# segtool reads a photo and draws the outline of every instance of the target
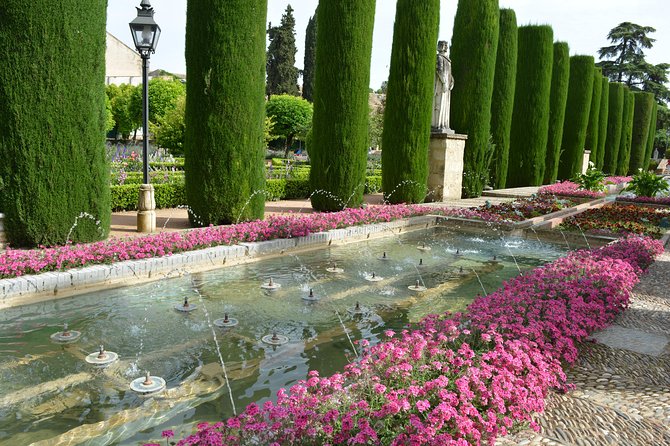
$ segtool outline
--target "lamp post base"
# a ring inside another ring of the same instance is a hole
[[[139,192],[139,198],[137,220],[137,231],[143,233],[148,233],[155,232],[156,228],[156,218],[155,207],[154,188],[152,184],[141,184]]]

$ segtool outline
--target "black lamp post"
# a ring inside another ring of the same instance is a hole
[[[153,18],[154,12],[149,0],[142,0],[140,6],[137,10],[137,17],[129,24],[135,46],[142,59],[143,97],[143,183],[140,187],[138,208],[137,225],[138,232],[153,232],[156,228],[154,189],[149,182],[148,167],[149,167],[148,154],[149,137],[148,132],[149,103],[148,92],[148,62],[150,55],[154,53],[160,36],[160,28]]]
[[[134,42],[136,48],[142,59],[143,93],[143,178],[144,184],[149,184],[148,171],[148,120],[149,112],[148,89],[148,62],[151,54],[154,53],[159,39],[161,30],[157,23],[153,19],[154,11],[150,4],[150,0],[142,0],[139,8],[137,8],[137,17],[129,24]]]

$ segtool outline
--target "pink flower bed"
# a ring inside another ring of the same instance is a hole
[[[568,180],[559,182],[541,187],[538,192],[542,194],[588,198],[597,198],[602,197],[606,194],[604,192],[600,192],[581,189],[578,184]],[[629,176],[624,177],[622,176],[612,176],[604,178],[604,184],[619,184],[628,182],[633,178]]]
[[[387,330],[388,340],[365,350],[363,359],[346,367],[344,371],[325,378],[312,370],[307,380],[277,394],[276,402],[268,401],[261,407],[252,403],[239,416],[211,425],[206,423],[199,425],[197,433],[179,441],[177,445],[239,445],[252,444],[277,445],[350,445],[354,444],[458,446],[492,444],[496,437],[525,422],[537,429],[530,416],[544,409],[544,400],[550,389],[566,390],[567,386],[561,362],[572,364],[577,358],[577,344],[595,330],[607,326],[615,316],[626,308],[631,291],[639,276],[664,249],[659,242],[644,237],[629,237],[599,249],[579,251],[509,281],[500,289],[486,297],[478,297],[464,314],[427,315],[417,326],[397,334]]]
[[[647,197],[639,196],[631,197],[621,196],[617,196],[615,201],[625,202],[642,203],[647,204],[666,205],[666,206],[670,205],[670,197]]]
[[[168,232],[128,239],[114,239],[93,243],[27,250],[18,250],[8,249],[0,257],[0,279],[51,271],[59,271],[96,264],[151,258],[220,245],[232,245],[237,243],[306,236],[312,233],[350,226],[390,221],[419,215],[434,214],[484,218],[474,211],[466,209],[455,210],[413,205],[390,205],[369,207],[364,209],[347,209],[340,212],[311,214],[291,216],[271,216],[266,219],[226,226],[213,226],[182,232]],[[489,216],[494,220],[496,216]]]

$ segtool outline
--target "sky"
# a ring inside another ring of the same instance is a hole
[[[554,39],[568,42],[572,54],[593,55],[598,61],[597,50],[610,44],[606,36],[611,29],[622,22],[628,21],[644,26],[653,26],[657,31],[649,36],[656,39],[653,49],[645,51],[648,62],[656,64],[663,62],[670,63],[670,23],[667,19],[670,8],[667,0],[499,0],[500,7],[515,9],[518,24],[550,24],[554,31]],[[184,48],[186,13],[186,0],[153,0],[151,3],[155,10],[155,19],[162,31],[157,50],[150,60],[152,70],[160,68],[175,73],[185,73]],[[390,60],[396,0],[377,0],[371,66],[370,86],[376,90],[388,76]],[[305,30],[309,19],[314,13],[319,0],[268,0],[268,21],[278,26],[287,5],[291,4],[296,22],[296,67],[303,68]],[[136,15],[135,6],[139,6],[140,0],[108,0],[107,30],[133,48],[128,24]],[[441,9],[439,39],[450,41],[457,4],[457,0],[441,0]]]

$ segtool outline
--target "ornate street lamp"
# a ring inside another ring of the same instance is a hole
[[[148,94],[148,62],[151,54],[154,53],[160,36],[160,28],[153,18],[154,12],[149,0],[142,0],[140,6],[137,10],[137,17],[129,23],[135,46],[142,59],[143,99],[143,184],[140,189],[137,223],[137,232],[155,232],[155,203],[153,186],[149,184],[148,165],[148,145],[149,141],[148,130],[149,105]]]

